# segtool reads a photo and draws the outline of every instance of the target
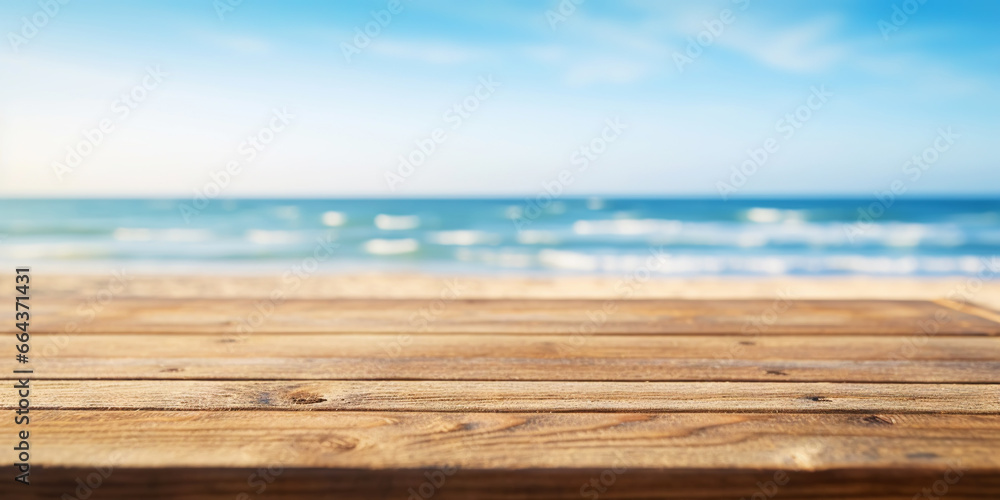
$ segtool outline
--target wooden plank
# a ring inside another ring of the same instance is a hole
[[[947,299],[934,300],[935,303],[961,312],[987,319],[994,322],[1000,322],[1000,312],[995,311],[975,304]]]
[[[616,461],[618,451],[636,468],[660,468],[825,470],[858,468],[935,467],[958,461],[1000,471],[1000,417],[983,415],[839,414],[746,414],[692,413],[676,414],[612,413],[511,413],[182,411],[113,412],[86,410],[43,410],[32,416],[33,443],[40,451],[36,464],[47,466],[90,466],[117,463],[135,467],[253,467],[276,462],[298,467],[385,468],[427,468],[449,464],[464,468],[600,468]],[[0,430],[9,434],[14,427],[12,419],[1,419]],[[296,451],[289,457],[279,455],[288,447]],[[116,451],[117,461],[108,460]]]
[[[248,483],[261,469],[281,470],[281,477],[266,487],[267,498],[408,498],[438,466],[459,468],[433,498],[591,498],[580,488],[626,459],[623,472],[600,498],[752,498],[758,484],[780,470],[792,476],[777,498],[909,499],[940,481],[948,466],[967,468],[960,482],[948,486],[947,498],[1000,498],[1000,325],[987,309],[944,301],[795,301],[780,307],[773,301],[475,301],[375,300],[295,300],[269,306],[260,300],[114,299],[88,317],[76,301],[50,298],[33,305],[31,431],[36,485],[27,489],[0,481],[0,498],[62,498],[104,463],[117,466],[93,498],[254,498],[262,493]],[[15,392],[0,393],[0,409],[7,412],[16,406]],[[0,431],[14,436],[13,419],[0,419]],[[11,381],[12,359],[3,359],[0,367]]]
[[[1000,335],[1000,323],[928,301],[797,301],[740,300],[699,301],[691,300],[457,300],[452,302],[419,300],[297,300],[280,301],[239,299],[156,299],[118,298],[101,305],[99,312],[80,314],[81,302],[63,299],[47,300],[35,305],[32,326],[37,333],[60,333],[69,330],[87,333],[214,333],[224,332],[283,333],[345,333],[402,332],[556,334],[620,333],[633,334],[738,334],[754,332],[770,335],[836,334],[857,335],[912,335],[931,330],[934,335]],[[13,326],[5,323],[0,329],[12,333]]]
[[[382,334],[346,334],[333,336],[260,334],[251,336],[158,334],[150,335],[35,334],[36,353],[33,358],[36,379],[323,380],[469,380],[713,381],[885,382],[936,383],[1000,383],[1000,337],[956,337],[758,336],[591,336],[579,339],[565,336],[474,335],[417,335],[403,338]],[[0,361],[0,379],[15,379],[16,360],[6,357]]]
[[[589,359],[612,358],[740,359],[755,360],[831,360],[1000,361],[1000,338],[994,337],[916,335],[912,337],[877,336],[790,336],[742,335],[718,336],[680,335],[663,336],[641,335],[589,335],[574,339],[559,335],[457,334],[425,334],[400,337],[394,334],[341,334],[328,336],[307,334],[167,334],[147,335],[125,334],[66,334],[32,334],[36,353],[40,358],[62,361],[72,358],[263,358],[321,358],[330,357],[374,359],[392,357],[434,358],[447,357],[458,359],[478,358]],[[17,365],[5,357],[0,367]]]
[[[638,358],[616,359],[605,358],[579,359],[469,358],[440,357],[436,358],[119,358],[87,359],[83,358],[45,359],[34,363],[36,380],[346,380],[587,381],[732,381],[945,383],[1000,383],[1000,362],[896,361],[770,361]],[[19,376],[7,370],[0,379],[13,380]]]
[[[222,499],[315,500],[429,499],[440,500],[592,500],[765,500],[772,498],[783,500],[996,500],[1000,494],[1000,473],[971,469],[959,476],[952,470],[944,467],[933,470],[893,470],[875,469],[799,472],[790,477],[784,470],[720,471],[629,468],[612,477],[613,469],[527,469],[519,471],[460,469],[440,483],[440,469],[343,469],[286,467],[274,464],[250,468],[115,468],[109,477],[98,484],[95,467],[39,468],[32,472],[45,481],[25,488],[11,481],[0,482],[0,497],[21,500],[50,500],[60,498],[84,498],[88,490],[80,489],[79,482],[88,477],[100,487],[92,491],[94,500],[215,500]],[[933,487],[946,488],[946,496],[935,495]],[[9,478],[15,473],[9,466],[0,468]],[[615,482],[606,487],[600,482],[601,478]],[[776,488],[775,478],[786,483]]]
[[[324,381],[302,382],[258,381],[195,381],[173,380],[135,381],[59,381],[35,380],[32,391],[38,397],[33,407],[45,409],[184,410],[314,410],[472,412],[775,412],[784,413],[811,412],[885,412],[910,413],[1000,414],[1000,384],[893,384],[762,382],[550,382],[410,381]],[[14,409],[16,402],[12,391],[1,398],[2,408]]]
[[[435,491],[434,498],[581,498],[582,486],[614,467],[615,480],[600,498],[749,498],[779,470],[788,475],[776,498],[910,498],[933,485],[951,467],[962,471],[961,480],[949,485],[948,498],[995,498],[1000,492],[1000,417],[977,415],[835,414],[666,414],[572,413],[556,414],[329,412],[239,412],[176,411],[122,412],[48,410],[35,413],[32,424],[38,484],[26,488],[9,481],[0,482],[0,493],[22,499],[55,498],[76,488],[75,478],[85,478],[99,467],[111,465],[110,477],[103,481],[95,498],[180,498],[257,497],[259,484],[266,484],[266,498],[408,498],[408,488],[419,489],[429,473],[443,467],[454,470]],[[0,432],[10,434],[14,424],[3,418]],[[272,483],[259,482],[270,467]]]

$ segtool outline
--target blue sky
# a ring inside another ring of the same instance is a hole
[[[572,168],[573,181],[562,186],[566,194],[718,196],[720,182],[733,184],[732,171],[773,138],[777,148],[737,187],[735,196],[793,195],[868,196],[901,181],[911,195],[1000,194],[1000,92],[1000,39],[995,35],[1000,3],[932,0],[805,2],[749,0],[706,2],[619,1],[481,2],[403,0],[368,44],[344,51],[391,1],[328,2],[244,0],[229,10],[227,0],[121,1],[69,1],[50,17],[37,0],[2,2],[0,12],[0,196],[188,196],[218,181],[222,196],[431,196],[532,195]],[[815,87],[833,94],[786,138],[778,121],[807,105]],[[905,169],[910,157],[927,153],[944,129],[956,137],[915,180]],[[387,181],[387,173],[400,173],[399,160],[436,135],[441,132],[432,152],[399,183]],[[626,126],[612,143],[598,144],[609,119]],[[589,145],[602,149],[582,172],[573,161]],[[249,155],[247,137],[274,138]],[[240,168],[225,185],[216,179],[234,162]],[[450,108],[473,103],[457,124]],[[142,95],[123,112],[122,94]],[[893,23],[894,6],[912,12]],[[97,141],[92,131],[103,123],[110,128]],[[67,170],[73,148],[85,154]],[[498,84],[489,93],[478,87],[485,79]],[[884,37],[881,20],[895,28]],[[679,69],[678,59],[694,53]]]

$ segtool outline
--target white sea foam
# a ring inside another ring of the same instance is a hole
[[[139,242],[157,241],[164,242],[195,242],[206,241],[212,238],[212,234],[209,230],[197,229],[171,228],[165,229],[133,228],[120,228],[115,229],[112,234],[112,238],[118,241]]]
[[[111,236],[116,240],[121,241],[152,241],[152,230],[145,228],[116,228]]]
[[[938,247],[954,247],[966,243],[967,237],[960,228],[950,225],[887,223],[872,224],[861,231],[855,231],[852,226],[840,223],[814,223],[800,222],[790,223],[786,221],[778,223],[767,223],[743,224],[724,222],[688,222],[674,228],[662,227],[660,231],[646,233],[651,244],[664,245],[689,245],[748,248],[775,245],[798,245],[816,248],[862,246],[907,247],[927,246]],[[977,239],[989,238],[987,233],[982,233]]]
[[[610,220],[579,220],[573,223],[573,232],[580,235],[600,235],[605,234],[618,235],[674,234],[680,231],[683,225],[680,221],[672,220],[648,219],[614,219]]]
[[[541,264],[549,268],[580,271],[593,271],[601,269],[599,257],[578,252],[545,249],[538,252],[538,258]]]
[[[789,223],[802,222],[807,220],[806,212],[802,210],[785,210],[772,208],[754,207],[744,212],[744,217],[751,222],[760,223],[773,223],[780,222]]]
[[[336,227],[341,226],[346,222],[347,218],[345,214],[341,212],[335,211],[328,211],[323,213],[321,218],[322,222],[325,226],[332,227]]]
[[[154,232],[154,239],[159,241],[170,242],[201,242],[211,240],[213,236],[212,231],[201,229],[190,229],[173,228],[169,229],[165,229]]]
[[[464,247],[456,249],[455,256],[458,260],[465,262],[477,262],[502,268],[531,268],[535,263],[535,259],[533,255],[526,254],[508,251],[500,251],[481,249],[473,249]]]
[[[523,230],[517,233],[517,240],[520,244],[527,245],[554,245],[560,243],[554,232],[543,230]]]
[[[815,256],[759,255],[754,256],[671,254],[661,254],[654,260],[650,260],[648,254],[602,255],[552,250],[544,250],[538,253],[539,263],[544,267],[556,270],[591,271],[605,273],[626,274],[642,269],[656,275],[670,275],[683,276],[715,274],[783,275],[794,274],[837,273],[858,273],[874,275],[892,275],[905,276],[923,273],[936,274],[972,274],[997,267],[994,272],[1000,271],[1000,267],[975,256],[951,257],[926,257],[904,256],[894,257],[847,254]]]
[[[781,218],[781,211],[776,209],[764,208],[753,208],[746,211],[745,215],[748,220],[759,223],[771,223],[779,221]]]
[[[419,248],[419,242],[415,239],[409,237],[404,239],[373,239],[369,240],[364,243],[364,250],[368,253],[374,255],[396,255],[416,252]]]
[[[418,228],[420,224],[419,216],[414,215],[401,215],[399,216],[383,214],[379,214],[375,218],[374,222],[376,227],[383,230],[406,230]]]
[[[448,245],[465,246],[487,244],[497,244],[500,240],[500,236],[481,231],[469,230],[453,230],[451,231],[441,231],[433,232],[428,235],[428,239],[432,242],[441,245]]]
[[[45,259],[63,259],[68,260],[101,258],[110,255],[109,247],[104,244],[58,243],[48,243],[24,244],[8,244],[0,245],[0,259],[11,259],[10,266],[17,265],[14,261],[23,263],[29,259],[33,262]]]

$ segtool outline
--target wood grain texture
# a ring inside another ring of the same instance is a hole
[[[522,469],[515,471],[491,469],[459,470],[441,484],[438,469],[379,469],[291,468],[275,465],[249,468],[117,468],[99,484],[94,467],[40,468],[35,472],[41,483],[27,488],[14,486],[12,481],[0,483],[0,496],[22,500],[48,500],[65,498],[181,500],[255,499],[310,500],[434,499],[439,500],[578,500],[582,499],[637,500],[767,500],[769,491],[782,500],[903,500],[926,499],[959,500],[996,500],[1000,491],[1000,477],[989,471],[965,470],[960,477],[948,468],[883,470],[873,469],[801,472],[789,476],[785,485],[774,489],[774,477],[787,472],[770,470],[630,469],[611,477],[607,469]],[[88,478],[100,486],[93,490],[81,490],[80,484]],[[935,495],[933,488],[939,485],[946,492],[946,496]],[[11,467],[0,467],[0,472],[13,475]],[[614,482],[607,487],[600,484],[601,477]]]
[[[33,387],[38,409],[188,410],[250,410],[261,409],[314,411],[318,410],[468,412],[773,412],[863,412],[1000,414],[1000,384],[907,384],[714,382],[558,382],[382,381],[326,381],[304,382],[256,381],[60,381],[38,380]],[[0,395],[0,408],[13,409],[16,403],[12,393]]]
[[[948,499],[1000,499],[1000,315],[977,306],[949,301],[895,301],[477,300],[305,300],[116,298],[94,310],[65,295],[32,303],[31,415],[33,487],[0,481],[0,498],[187,499],[317,498],[480,499],[620,498],[731,499],[912,499],[941,482]],[[77,489],[106,466],[110,474],[93,493]],[[791,482],[762,497],[760,487],[780,472]],[[18,404],[15,391],[0,391],[0,410],[9,412]],[[424,486],[444,467],[457,471],[428,493]],[[0,359],[0,378],[13,383],[14,359]],[[0,419],[0,434],[15,436],[13,418]],[[590,491],[585,487],[609,474],[614,482]],[[962,473],[957,481],[942,483],[956,468]]]
[[[781,336],[753,335],[708,336],[686,335],[588,335],[577,340],[560,335],[456,334],[429,334],[400,336],[393,334],[350,334],[326,335],[296,334],[256,334],[241,336],[224,333],[210,334],[83,334],[61,335],[36,333],[32,336],[41,359],[164,358],[353,358],[376,359],[384,357],[451,358],[610,359],[672,358],[677,359],[816,360],[1000,361],[1000,338],[955,336],[916,335],[912,337],[819,335]],[[4,358],[1,366],[16,366],[11,360]]]
[[[160,334],[156,335],[96,334],[57,335],[35,334],[34,339],[39,352],[34,359],[37,379],[65,379],[292,380],[498,380],[627,381],[748,381],[966,383],[1000,383],[1000,337],[919,336],[915,337],[801,336],[698,336],[596,335],[579,339],[563,336],[428,334],[403,337],[381,334],[345,334],[332,336],[261,334],[246,336]],[[0,378],[15,379],[16,360],[6,358],[0,362]]]
[[[883,413],[842,414],[592,413],[291,412],[247,411],[236,412],[184,411],[111,412],[88,410],[41,410],[31,424],[37,433],[34,444],[42,451],[38,463],[49,466],[127,465],[133,467],[253,467],[279,463],[289,467],[332,467],[352,469],[397,468],[429,468],[452,465],[465,469],[606,468],[622,455],[627,465],[638,468],[739,469],[779,469],[795,471],[909,467],[916,469],[944,467],[955,461],[979,468],[1000,468],[1000,420],[992,416]],[[2,419],[0,431],[12,431],[11,419]]]
[[[1000,323],[928,301],[833,301],[799,300],[782,303],[764,300],[697,301],[693,300],[457,300],[452,302],[421,300],[332,300],[156,299],[118,298],[101,305],[99,313],[81,313],[82,302],[63,299],[51,300],[36,306],[33,328],[37,333],[61,333],[68,330],[85,333],[346,333],[403,332],[549,334],[738,334],[758,332],[770,335],[834,334],[857,335],[914,335],[932,329],[935,335],[1000,335]],[[12,324],[4,324],[1,331],[13,332]]]
[[[204,358],[110,358],[92,359],[78,358],[44,359],[35,363],[35,380],[418,380],[459,381],[588,381],[659,382],[679,381],[806,382],[929,383],[1000,383],[1000,362],[928,361],[720,360],[643,358],[577,358],[555,359],[515,358],[478,358],[458,359],[444,356],[416,358]],[[8,371],[0,379],[15,380],[18,375]]]
[[[933,301],[934,303],[965,313],[987,319],[991,321],[1000,323],[1000,312],[995,311],[977,304],[949,299],[939,299]]]
[[[39,464],[38,485],[15,490],[11,480],[0,483],[1,494],[19,493],[18,499],[53,498],[74,491],[76,478],[86,478],[100,467],[112,466],[94,498],[232,498],[241,493],[279,498],[407,498],[409,488],[419,489],[437,469],[455,470],[434,491],[434,498],[590,498],[581,488],[611,469],[615,479],[599,498],[749,498],[779,470],[788,475],[776,498],[910,499],[946,476],[949,469],[962,471],[958,481],[949,485],[948,498],[995,498],[1000,491],[1000,454],[1000,419],[978,415],[834,414],[701,414],[586,413],[546,414],[343,412],[154,412],[43,411],[33,423]],[[0,432],[11,432],[11,423],[0,420]]]

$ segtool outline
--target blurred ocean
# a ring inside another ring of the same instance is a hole
[[[326,238],[337,245],[335,256],[321,261],[318,272],[403,271],[489,274],[503,272],[624,274],[643,267],[655,275],[937,275],[974,274],[986,268],[1000,252],[1000,200],[896,200],[887,209],[874,199],[816,200],[765,199],[730,201],[699,199],[663,200],[590,198],[554,200],[542,208],[523,199],[373,200],[214,200],[198,212],[188,200],[0,200],[0,263],[9,266],[27,264],[54,271],[97,272],[123,266],[134,272],[211,273],[282,271],[301,264],[322,246],[317,241]]]

